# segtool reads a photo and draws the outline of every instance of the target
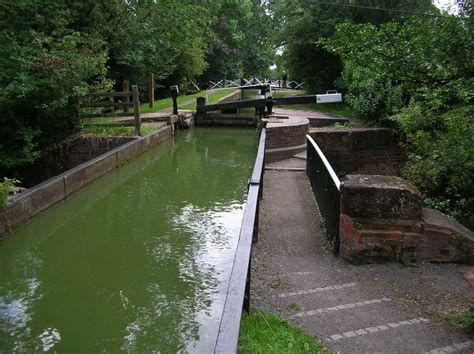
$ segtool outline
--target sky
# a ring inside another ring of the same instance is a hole
[[[454,0],[433,0],[433,3],[439,8],[445,11],[456,14],[458,12],[457,10],[456,1]]]

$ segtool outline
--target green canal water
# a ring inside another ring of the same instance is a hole
[[[125,166],[103,177],[84,190],[16,231],[14,235],[0,242],[0,352],[56,351],[61,352],[210,352],[215,343],[243,213],[247,181],[251,174],[258,143],[255,131],[248,129],[199,128],[180,132],[174,138],[164,142]]]

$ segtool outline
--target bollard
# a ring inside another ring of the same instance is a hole
[[[199,125],[197,124],[202,124],[204,118],[205,112],[200,113],[198,108],[206,105],[206,98],[204,97],[197,97],[196,102],[196,108],[197,112],[196,113],[195,126]]]
[[[273,102],[273,100],[271,96],[270,95],[267,99],[266,104],[267,112],[267,116],[272,114]]]
[[[174,86],[170,86],[172,99],[173,99],[173,114],[178,115],[178,108],[177,99],[179,92],[179,90],[178,85],[172,85]]]

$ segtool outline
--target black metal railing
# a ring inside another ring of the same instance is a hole
[[[339,225],[340,203],[340,181],[323,153],[311,136],[307,135],[307,160],[306,171],[322,217],[324,222],[327,234],[327,238],[330,242],[332,246],[332,250],[334,254],[338,254],[339,250]]]
[[[250,300],[250,282],[251,260],[251,251],[252,243],[258,241],[258,222],[259,204],[262,194],[262,185],[264,169],[264,159],[266,135],[266,130],[262,128],[257,155],[252,175],[248,185],[248,189],[247,202],[245,208],[237,247],[234,258],[229,284],[226,295],[224,307],[214,352],[217,353],[236,353],[237,351],[241,316],[243,310],[249,312]]]

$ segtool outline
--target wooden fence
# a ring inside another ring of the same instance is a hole
[[[119,92],[114,92],[96,93],[83,96],[79,98],[78,109],[80,119],[101,118],[134,117],[133,125],[135,129],[135,134],[139,135],[141,123],[139,94],[137,85],[133,85],[131,91],[126,90]],[[117,122],[112,125],[116,126],[126,126],[131,125],[125,120],[117,120]],[[128,112],[128,108],[133,108],[133,112]],[[126,89],[128,85],[124,85],[124,89]],[[93,125],[100,125],[98,124],[90,124]]]

